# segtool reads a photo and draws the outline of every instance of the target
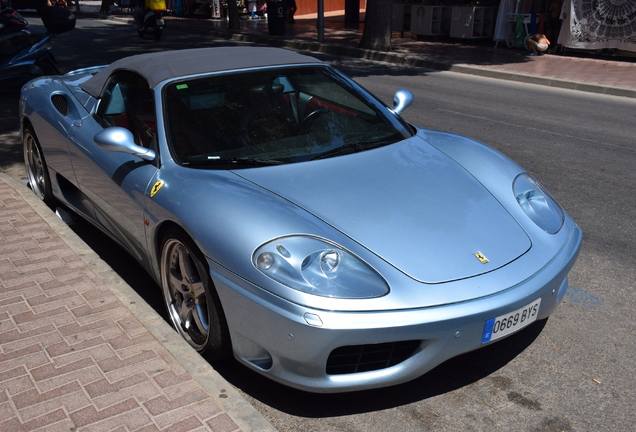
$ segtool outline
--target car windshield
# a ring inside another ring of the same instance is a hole
[[[164,110],[167,137],[173,157],[182,165],[196,167],[221,167],[227,164],[241,164],[251,166],[297,162],[338,155],[367,149],[396,142],[410,136],[409,127],[395,115],[349,80],[329,67],[272,68],[255,71],[198,77],[171,83],[164,87]]]

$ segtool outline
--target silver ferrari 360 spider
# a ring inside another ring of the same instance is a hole
[[[349,79],[319,60],[282,49],[258,47],[224,47],[151,53],[124,58],[111,64],[33,80],[21,90],[20,121],[30,188],[46,202],[61,202],[118,241],[159,282],[173,326],[192,347],[211,360],[233,354],[242,364],[288,386],[315,392],[340,392],[393,385],[415,379],[451,357],[488,345],[548,316],[556,309],[568,286],[568,274],[579,253],[582,231],[539,183],[522,168],[492,148],[471,139],[411,125],[399,116],[412,100],[411,92],[398,89],[391,109]]]

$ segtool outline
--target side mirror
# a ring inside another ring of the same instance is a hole
[[[120,127],[109,127],[101,131],[94,136],[94,143],[101,148],[109,151],[125,153],[136,156],[144,160],[150,161],[154,160],[156,156],[154,151],[140,146],[135,143],[132,133],[127,129]]]
[[[393,100],[394,107],[393,109],[397,114],[401,114],[404,110],[412,104],[414,97],[412,93],[408,90],[404,89],[399,89],[395,94]]]

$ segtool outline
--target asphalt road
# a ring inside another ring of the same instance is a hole
[[[213,366],[281,431],[554,431],[631,431],[636,413],[636,323],[632,315],[636,307],[636,199],[632,196],[636,183],[636,100],[603,96],[459,75],[395,67],[385,64],[322,56],[389,104],[396,89],[406,87],[416,95],[415,103],[403,115],[414,124],[467,135],[495,147],[527,169],[545,185],[584,230],[584,245],[579,261],[571,273],[570,288],[565,301],[548,321],[540,322],[496,344],[449,361],[424,376],[409,383],[385,389],[336,395],[314,395],[286,388],[249,371],[231,360]],[[77,29],[56,39],[54,50],[62,71],[108,62],[124,56],[146,51],[215,45],[217,41],[166,31],[163,41],[139,40],[132,27],[109,22],[79,19]],[[149,277],[121,257],[121,251],[92,228],[80,222],[76,228],[83,238],[158,310],[162,310],[159,294]],[[0,96],[0,169],[20,179],[23,175],[21,148],[17,131],[17,96]]]

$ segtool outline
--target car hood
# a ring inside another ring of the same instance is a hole
[[[405,274],[421,282],[437,283],[467,278],[489,272],[506,265],[528,251],[532,244],[527,234],[495,197],[461,166],[417,135],[399,143],[363,152],[321,160],[278,166],[234,171],[240,176],[296,204],[354,240]],[[483,254],[488,262],[478,258],[475,254]]]

